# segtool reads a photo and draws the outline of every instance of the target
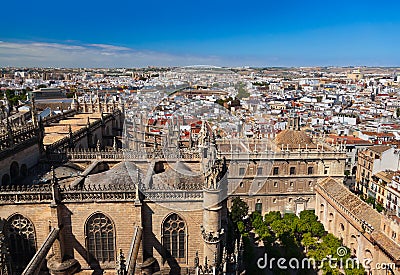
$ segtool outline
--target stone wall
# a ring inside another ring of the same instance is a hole
[[[142,209],[143,223],[143,248],[144,258],[152,256],[157,259],[161,269],[173,269],[175,264],[173,261],[164,261],[162,247],[162,226],[163,222],[170,214],[175,213],[179,215],[185,222],[186,226],[186,259],[178,264],[181,268],[181,272],[185,273],[187,267],[193,267],[197,250],[200,259],[203,259],[203,242],[200,225],[203,224],[203,217],[202,202],[179,202],[163,203],[145,202]],[[212,259],[209,259],[211,264]]]
[[[25,166],[27,170],[28,169],[32,168],[34,166],[38,163],[40,156],[39,148],[38,144],[35,144],[21,151],[17,152],[11,156],[4,159],[0,160],[0,185],[2,184],[1,179],[2,179],[4,175],[8,175],[12,181],[15,180],[11,178],[10,168],[12,163],[15,162],[18,164],[19,176],[23,176],[21,174],[21,167]]]
[[[371,234],[365,231],[359,223],[344,209],[338,207],[337,203],[327,196],[323,196],[323,191],[317,189],[316,199],[315,206],[316,204],[315,212],[319,219],[323,224],[326,230],[330,233],[343,240],[343,244],[349,248],[350,248],[350,253],[358,258],[361,264],[363,264],[366,269],[370,269],[374,274],[382,275],[387,274],[387,270],[378,270],[377,267],[381,264],[393,263],[392,261],[386,254],[386,253],[377,246]],[[380,231],[378,227],[375,231]],[[372,262],[367,262],[369,258]],[[366,265],[363,263],[370,263]]]

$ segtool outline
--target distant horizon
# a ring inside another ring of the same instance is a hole
[[[400,67],[400,36],[396,35],[400,29],[400,1],[383,0],[378,3],[372,0],[332,1],[267,1],[253,0],[247,1],[205,0],[200,3],[180,0],[168,1],[155,0],[150,2],[121,0],[112,3],[101,0],[93,1],[70,0],[67,4],[46,0],[36,2],[21,0],[2,3],[3,12],[0,22],[2,29],[0,36],[0,67],[63,67],[74,68],[93,67],[110,68],[133,67],[176,67],[197,64],[206,64],[224,67],[343,67],[351,66],[386,67]]]
[[[229,69],[275,69],[273,68],[280,69],[299,69],[303,68],[306,69],[321,68],[326,69],[332,68],[345,69],[360,69],[365,68],[372,69],[376,68],[377,69],[400,69],[400,66],[358,66],[353,65],[345,66],[327,66],[322,66],[264,66],[231,66],[233,67],[225,66],[215,66],[216,68]],[[151,68],[158,69],[156,68],[163,69],[182,68],[186,67],[190,68],[191,66],[152,66],[148,66],[138,67],[65,67],[53,66],[55,67],[50,66],[46,67],[40,66],[0,66],[1,69],[12,69],[10,68],[19,69],[98,69],[102,70],[113,69],[117,70],[118,69],[133,69],[137,70],[144,69],[153,69]],[[206,66],[205,64],[200,66]],[[192,65],[195,66],[199,65]]]
[[[184,68],[200,67],[209,68],[234,69],[312,69],[316,68],[327,69],[335,68],[340,69],[378,69],[400,69],[400,66],[380,66],[358,65],[346,65],[342,66],[328,65],[302,66],[250,66],[246,65],[238,66],[220,66],[201,64],[192,64],[194,65],[172,66],[158,66],[150,65],[139,67],[130,66],[122,67],[90,67],[86,66],[78,67],[47,66],[1,66],[0,64],[0,69],[9,69],[13,68],[18,69],[102,69],[106,70],[113,69],[133,69],[137,70],[142,69],[161,69]]]

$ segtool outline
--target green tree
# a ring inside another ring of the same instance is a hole
[[[279,239],[283,234],[288,233],[292,233],[292,231],[291,227],[282,220],[276,220],[272,222],[270,226],[272,230],[276,235]]]
[[[235,197],[232,201],[231,213],[231,217],[232,221],[236,224],[240,221],[243,221],[244,217],[246,217],[247,216],[249,207],[248,206],[240,197]]]
[[[312,232],[311,231],[312,223],[309,222],[304,220],[300,219],[297,227],[297,232],[301,234],[308,233]]]
[[[319,220],[317,219],[319,218],[315,215],[314,210],[304,210],[302,211],[301,211],[299,216],[301,220],[307,221],[311,222]]]
[[[320,221],[316,221],[311,223],[311,232],[314,237],[322,237],[325,233],[325,229],[322,223],[318,222]]]
[[[335,258],[339,261],[342,259],[343,262],[350,257],[350,250],[346,248],[348,253],[342,257],[339,257],[338,252],[338,248],[342,246],[342,241],[333,235],[329,233],[321,238],[321,241],[314,246],[309,248],[308,256],[313,258],[317,261],[321,261],[329,256]],[[321,268],[324,274],[340,274],[339,269],[331,267],[326,260]]]
[[[303,234],[303,238],[302,238],[301,242],[305,249],[306,254],[308,250],[311,247],[315,247],[316,243],[316,239],[312,236],[310,232],[306,232],[308,233]]]
[[[250,218],[252,226],[256,229],[262,227],[264,223],[263,220],[263,219],[260,213],[256,211],[255,211],[251,214]]]
[[[380,214],[384,209],[384,208],[382,204],[380,203],[376,203],[376,209]]]
[[[351,267],[345,267],[345,274],[348,275],[364,275],[365,273],[365,268],[360,264],[359,266]]]
[[[246,227],[243,221],[238,221],[237,226],[238,230],[241,235],[247,235],[246,228]]]
[[[272,244],[274,241],[274,239],[267,224],[264,222],[262,217],[260,213],[256,211],[252,213],[251,218],[251,222],[254,229],[257,234],[259,239],[263,241],[266,244]]]
[[[271,225],[272,222],[276,220],[281,220],[282,218],[281,213],[278,211],[272,211],[264,215],[264,221],[267,225]]]
[[[374,208],[375,206],[375,199],[374,198],[369,196],[366,200],[366,203],[373,205]]]
[[[330,265],[329,262],[324,262],[323,266],[322,267],[323,275],[340,275],[341,273],[337,267],[335,269],[335,267]]]
[[[322,237],[322,243],[327,251],[327,255],[336,255],[337,253],[337,249],[342,246],[342,241],[333,235],[333,234],[330,233]]]
[[[263,241],[264,243],[264,245],[270,245],[274,243],[275,241],[274,237],[273,236],[270,231],[269,227],[264,223],[263,223],[261,227],[256,230],[256,232],[259,236],[259,239]]]
[[[26,100],[26,90],[13,90],[7,89],[6,91],[6,95],[9,102],[11,106],[17,106],[19,101],[22,100]]]
[[[285,213],[283,219],[283,220],[288,227],[290,228],[292,233],[294,233],[298,231],[298,227],[300,220],[294,213]]]

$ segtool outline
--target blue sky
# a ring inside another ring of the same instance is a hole
[[[189,1],[174,0],[166,1],[105,1],[101,0],[39,1],[22,0],[18,1],[3,1],[0,19],[0,66],[119,67],[139,67],[151,65],[168,66],[203,64],[226,66],[343,66],[351,65],[400,66],[400,1],[369,1],[328,1],[293,1],[285,0],[277,1],[259,0],[235,1],[215,0]]]

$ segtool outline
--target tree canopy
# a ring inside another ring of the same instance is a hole
[[[342,240],[325,231],[323,224],[319,221],[313,210],[306,210],[301,212],[299,217],[292,213],[286,213],[282,216],[279,211],[273,211],[268,213],[263,217],[260,213],[256,211],[251,214],[249,219],[243,220],[248,212],[248,206],[239,198],[235,198],[232,202],[232,207],[231,218],[236,223],[241,235],[247,238],[248,242],[251,237],[250,232],[254,233],[258,240],[263,242],[268,255],[272,254],[276,257],[303,259],[304,257],[313,258],[317,263],[323,265],[316,268],[321,269],[324,275],[340,275],[340,268],[345,271],[345,275],[363,275],[365,271],[362,265],[339,266],[340,260],[345,263],[351,257],[349,249],[343,246]],[[337,258],[335,265],[330,265],[328,261],[322,259]],[[338,255],[338,249],[345,249],[346,255]],[[274,274],[281,274],[280,272],[288,272],[283,270],[277,270],[273,269]],[[247,243],[247,250],[252,253],[255,251],[249,251],[251,243]],[[247,259],[251,262],[255,259]],[[248,263],[251,268],[252,263]]]
[[[248,214],[248,210],[249,208],[247,204],[239,197],[235,197],[232,201],[231,213],[231,217],[232,221],[236,224],[240,221],[244,221],[243,220]]]

